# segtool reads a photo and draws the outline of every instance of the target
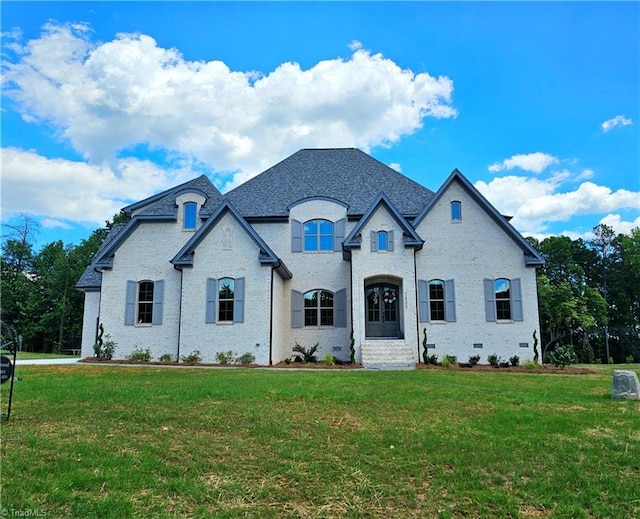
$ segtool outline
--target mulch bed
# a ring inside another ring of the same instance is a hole
[[[289,364],[281,363],[270,366],[262,366],[254,364],[245,365],[239,364],[196,363],[178,362],[138,361],[119,359],[107,360],[93,357],[89,357],[78,360],[79,362],[91,364],[149,365],[154,366],[172,366],[191,367],[196,366],[211,367],[270,368],[295,369],[327,369],[350,370],[363,368],[362,364],[337,364],[329,366],[321,362],[315,363],[307,363],[293,362]],[[454,367],[445,367],[429,364],[417,363],[415,369],[426,370],[444,370],[506,372],[548,374],[557,374],[574,375],[595,374],[596,372],[588,368],[570,366],[563,368],[546,364],[536,368],[527,368],[523,366],[494,367],[486,364],[479,364],[472,366],[465,364],[459,364]]]

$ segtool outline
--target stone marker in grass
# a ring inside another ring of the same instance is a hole
[[[637,374],[633,371],[627,370],[614,370],[612,396],[613,399],[623,399],[640,400],[640,385]]]

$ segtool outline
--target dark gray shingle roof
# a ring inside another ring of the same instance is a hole
[[[87,291],[92,291],[99,290],[101,286],[102,274],[96,271],[93,260],[90,265],[85,270],[81,277],[78,281],[75,286],[76,289]],[[114,224],[99,248],[93,256],[94,259],[99,257],[102,251],[106,248],[125,226],[125,224]]]
[[[227,196],[244,217],[258,217],[287,216],[289,206],[305,198],[326,197],[338,200],[348,205],[348,215],[363,215],[381,192],[385,193],[404,216],[416,216],[434,193],[358,149],[345,148],[341,149],[303,149],[229,192]]]

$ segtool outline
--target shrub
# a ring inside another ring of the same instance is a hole
[[[453,355],[444,355],[441,364],[442,367],[449,368],[455,366],[457,362],[457,357]]]
[[[191,354],[185,356],[185,355],[181,356],[181,360],[186,363],[190,363],[194,364],[199,363],[202,361],[201,352],[198,350],[194,350],[194,351],[190,353]]]
[[[352,364],[355,364],[355,357],[356,353],[355,348],[355,342],[354,331],[352,327],[350,334],[350,360]]]
[[[628,362],[629,364],[634,362],[634,358],[633,355],[628,355],[625,360],[627,364]]]
[[[571,349],[565,346],[557,346],[552,352],[547,355],[547,360],[555,366],[558,367],[564,368],[564,367],[576,362],[575,355]]]
[[[289,365],[291,364],[291,358],[288,358],[288,357],[284,359],[284,364]]]
[[[437,365],[438,363],[438,356],[435,354],[431,354],[433,355],[427,355],[425,358],[425,360],[426,364]]]
[[[173,356],[167,352],[159,357],[159,361],[162,362],[170,362],[173,360]]]
[[[149,348],[143,350],[138,348],[131,352],[127,358],[134,361],[141,361],[148,362],[151,358],[151,353]]]
[[[488,363],[492,366],[495,367],[499,365],[501,361],[501,359],[498,355],[494,354],[490,354],[487,358]]]
[[[332,366],[336,364],[335,357],[331,354],[327,354],[324,360],[324,363],[329,366]]]
[[[523,367],[529,370],[532,369],[536,369],[540,367],[538,363],[534,360],[528,359],[530,360],[526,360],[523,364]]]
[[[426,328],[427,327],[423,328],[423,339],[422,343],[423,347],[423,360],[425,364],[429,364],[428,357],[427,336],[427,332]]]
[[[117,345],[111,338],[109,334],[104,335],[104,328],[102,322],[99,326],[99,333],[96,342],[93,347],[96,358],[103,358],[107,360],[111,360]]]
[[[468,362],[471,366],[475,366],[480,360],[480,355],[474,355],[469,357]]]
[[[509,358],[510,365],[512,366],[518,366],[519,364],[520,359],[519,358],[517,355],[515,355]]]
[[[248,352],[239,356],[235,359],[236,363],[244,365],[254,364],[256,359],[255,360],[255,355],[249,352]]]
[[[310,363],[317,363],[317,358],[315,354],[319,347],[319,343],[317,343],[313,346],[311,348],[307,349],[296,342],[293,348],[293,352],[300,353],[302,357],[298,356],[296,357],[296,361],[299,357],[302,361]]]
[[[235,355],[233,351],[229,350],[225,352],[218,352],[215,357],[217,362],[220,364],[225,365],[232,363],[234,361]]]

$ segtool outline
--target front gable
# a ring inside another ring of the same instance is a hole
[[[244,219],[238,212],[230,201],[224,200],[214,211],[205,222],[184,246],[174,257],[171,262],[176,268],[193,267],[196,251],[203,241],[218,225],[225,217],[230,217],[235,221],[239,229],[241,229],[258,248],[259,252],[258,257],[261,266],[272,266],[284,280],[292,277],[291,273],[284,264],[275,254],[267,244]],[[222,248],[225,249],[225,240],[233,240],[232,236],[222,238]]]
[[[544,265],[544,259],[515,228],[511,225],[506,217],[500,214],[466,178],[459,170],[455,169],[445,182],[414,220],[413,227],[417,230],[425,221],[429,220],[430,215],[437,207],[446,213],[445,221],[464,224],[465,218],[465,207],[459,195],[451,196],[452,192],[459,190],[473,203],[518,247],[522,250],[526,266],[539,266]]]
[[[394,241],[406,248],[411,248],[420,249],[424,243],[413,227],[407,221],[398,210],[385,193],[380,193],[367,210],[363,216],[352,230],[344,241],[344,249],[349,251],[355,248],[360,248],[363,240],[363,233],[371,221],[379,211],[385,211],[398,226],[400,231],[396,241],[394,235]],[[371,251],[374,252],[378,250],[370,234],[369,238]],[[369,229],[370,232],[394,232],[394,229],[379,229]],[[393,247],[397,246],[392,240]]]

